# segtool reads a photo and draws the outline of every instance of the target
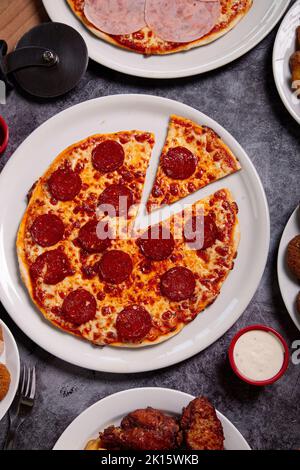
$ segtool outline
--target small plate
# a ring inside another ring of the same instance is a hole
[[[62,22],[75,28],[84,38],[88,47],[89,57],[97,62],[114,70],[136,76],[151,78],[165,78],[163,79],[191,76],[213,70],[233,61],[253,48],[270,32],[280,19],[288,7],[290,0],[254,0],[252,8],[236,27],[224,36],[210,44],[184,52],[168,55],[147,57],[111,45],[93,35],[76,17],[69,7],[66,0],[43,0],[44,5],[52,21]]]
[[[18,349],[16,343],[12,334],[8,328],[1,319],[0,324],[2,328],[4,336],[5,349],[3,355],[0,355],[0,362],[5,364],[10,372],[11,378],[11,382],[9,390],[7,395],[0,403],[0,420],[2,419],[10,407],[15,396],[18,388],[20,372],[20,362]]]
[[[273,56],[273,69],[276,85],[281,98],[285,106],[289,112],[300,125],[300,99],[295,96],[295,90],[292,89],[291,84],[291,73],[289,63],[290,58],[296,49],[296,29],[300,24],[300,0],[298,0],[288,12],[285,17],[278,31],[274,47]]]
[[[133,411],[140,408],[152,407],[160,410],[170,415],[180,415],[183,409],[196,397],[176,390],[161,388],[138,388],[116,393],[101,400],[87,409],[74,420],[65,431],[55,445],[54,450],[83,450],[89,440],[97,438],[100,431],[111,425],[118,426],[124,416]],[[226,450],[252,450],[242,435],[228,419],[222,413],[217,412],[218,417],[221,421],[223,426],[225,438],[225,446]]]
[[[296,298],[300,290],[300,284],[288,269],[286,262],[286,252],[288,244],[295,236],[300,234],[300,210],[298,206],[290,218],[284,230],[280,244],[278,255],[278,262],[277,267],[279,284],[282,296],[287,309],[292,319],[299,330],[300,330],[300,313],[298,313],[296,306]]]

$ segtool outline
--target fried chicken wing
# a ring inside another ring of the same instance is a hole
[[[4,351],[4,338],[2,328],[0,325],[0,356]]]
[[[296,30],[296,35],[297,39],[296,44],[296,50],[290,58],[290,67],[292,74],[292,86],[295,91],[296,89],[296,92],[299,99],[300,97],[300,93],[299,95],[300,87],[300,25]]]
[[[5,397],[7,394],[9,390],[11,379],[10,373],[5,365],[0,363],[0,401],[2,401]]]
[[[293,88],[297,90],[300,89],[300,51],[297,51],[291,56],[290,61],[290,66],[292,74],[292,78]]]
[[[181,428],[183,432],[183,438],[185,447],[191,450],[224,450],[224,437],[222,425],[216,414],[215,409],[207,399],[202,397],[198,397],[191,402],[184,410],[180,422]]]
[[[182,441],[179,425],[175,418],[168,416],[159,411],[152,408],[147,408],[134,411],[125,417],[122,421],[120,427],[116,427],[112,426],[108,428],[99,436],[102,446],[108,450],[170,450],[178,448]]]

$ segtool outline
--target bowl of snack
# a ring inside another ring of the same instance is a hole
[[[300,40],[300,1],[297,0],[288,11],[279,28],[274,45],[273,56],[273,70],[275,82],[280,96],[286,108],[296,121],[300,124]]]
[[[300,281],[300,233],[291,239],[287,247],[286,260],[288,268],[293,276],[295,277],[295,281]],[[300,316],[300,285],[299,287],[299,292],[296,298],[296,307]]]
[[[278,253],[278,260],[277,264],[278,278],[281,293],[287,310],[293,321],[300,331],[300,216],[299,205],[294,211],[286,225],[281,240]]]
[[[15,340],[7,326],[0,319],[0,421],[8,410],[15,396],[19,383],[20,367],[20,363],[18,349]]]
[[[299,25],[296,30],[296,49],[293,53],[290,58],[290,66],[291,72],[292,88],[297,91],[296,95],[300,97],[300,25]]]
[[[231,343],[229,349],[229,358],[230,364],[233,370],[238,377],[249,384],[256,386],[264,386],[273,384],[281,378],[287,370],[289,362],[289,351],[288,346],[285,340],[277,331],[270,327],[263,325],[252,325],[241,330],[236,334]]]

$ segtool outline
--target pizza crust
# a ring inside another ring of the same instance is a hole
[[[236,26],[248,12],[252,6],[254,0],[240,0],[241,6],[240,10],[229,24],[225,25],[221,25],[218,31],[214,31],[195,41],[189,43],[177,44],[168,43],[157,38],[159,43],[162,46],[155,50],[150,48],[144,50],[140,50],[132,45],[127,45],[119,41],[114,37],[103,32],[93,26],[86,18],[83,12],[83,8],[79,8],[77,4],[84,4],[83,0],[66,0],[72,11],[85,26],[87,29],[99,38],[117,47],[146,55],[165,55],[187,51],[194,48],[206,45],[220,38],[226,34]],[[140,31],[146,35],[150,34],[155,35],[147,26]],[[233,2],[233,0],[222,0],[224,3]]]

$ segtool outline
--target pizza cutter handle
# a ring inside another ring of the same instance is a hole
[[[7,44],[4,40],[0,40],[0,79],[4,81],[9,87],[13,87],[7,75],[18,70],[30,67],[52,67],[59,63],[59,57],[55,52],[47,48],[32,46],[21,47],[12,52],[7,55]]]
[[[0,40],[0,81],[3,81],[8,89],[14,88],[13,87],[12,83],[9,80],[7,76],[5,62],[5,57],[7,53],[8,47],[6,41],[2,40]]]

